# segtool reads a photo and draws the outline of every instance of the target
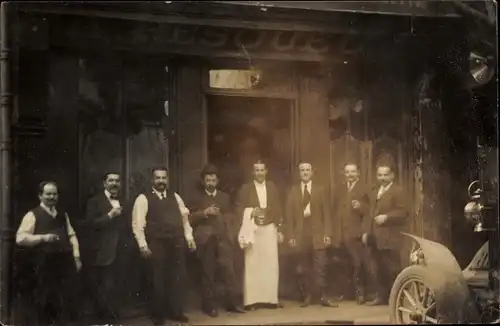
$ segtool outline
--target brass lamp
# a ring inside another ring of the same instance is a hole
[[[484,208],[480,201],[481,199],[482,189],[478,188],[472,192],[472,188],[480,181],[476,180],[469,185],[468,190],[469,196],[471,200],[464,208],[464,215],[467,221],[471,222],[475,225],[474,232],[482,232],[487,230],[483,226],[483,216],[482,212]]]

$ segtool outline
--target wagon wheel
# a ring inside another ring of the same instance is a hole
[[[436,298],[431,288],[419,270],[421,268],[410,268],[404,270],[398,277],[392,288],[390,301],[391,317],[392,324],[438,324],[436,308]]]

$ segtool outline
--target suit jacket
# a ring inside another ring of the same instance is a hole
[[[313,181],[311,191],[310,205],[313,237],[313,243],[314,249],[321,249],[325,248],[324,239],[325,236],[331,237],[332,233],[332,224],[330,212],[330,204],[328,197],[324,188]],[[287,196],[286,205],[285,238],[289,239],[295,239],[297,243],[298,250],[303,246],[302,242],[303,236],[303,225],[304,217],[303,212],[304,210],[301,184],[296,184],[290,189]]]
[[[194,232],[193,233],[196,243],[201,245],[205,243],[212,235],[216,235],[227,241],[229,236],[228,232],[230,228],[232,218],[230,200],[229,195],[217,189],[217,193],[215,197],[211,197],[206,194],[205,190],[197,191],[188,203],[188,207],[191,213],[189,219]],[[215,205],[220,209],[221,215],[205,217],[204,210],[213,205]]]
[[[239,222],[239,226],[240,228],[244,209],[248,207],[260,207],[256,188],[253,181],[243,185],[239,191],[236,203],[236,211]],[[279,228],[280,228],[283,221],[281,203],[278,190],[274,183],[270,181],[266,181],[267,202],[266,215],[267,217],[272,218],[274,224]]]
[[[379,200],[377,196],[380,186],[373,188],[370,197],[371,206],[370,213],[364,220],[363,227],[364,232],[368,233],[374,238],[376,245],[379,249],[388,249],[399,250],[402,244],[402,237],[401,232],[405,231],[407,224],[408,211],[407,196],[399,185],[393,184],[382,196]],[[381,225],[377,224],[374,219],[378,215],[387,215],[387,219],[385,223]]]
[[[362,235],[362,227],[363,219],[369,215],[370,209],[369,202],[370,190],[359,179],[350,191],[348,189],[347,183],[342,183],[341,186],[336,188],[334,192],[334,205],[335,217],[338,222],[337,232],[335,232],[339,242],[342,241],[346,242],[355,239],[360,239]],[[354,209],[351,202],[355,200],[359,201],[362,206],[358,209]]]
[[[121,231],[126,222],[124,214],[111,219],[108,214],[113,207],[103,191],[90,199],[87,203],[85,224],[87,232],[88,242],[88,263],[93,266],[110,266],[115,260]],[[124,203],[120,199],[120,203],[124,208]]]

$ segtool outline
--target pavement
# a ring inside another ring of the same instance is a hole
[[[352,301],[341,301],[338,308],[329,308],[318,306],[312,306],[305,308],[301,308],[297,302],[285,301],[283,309],[259,310],[242,314],[228,313],[221,310],[218,318],[212,318],[207,316],[200,311],[192,311],[186,314],[190,319],[190,325],[388,325],[389,321],[389,313],[388,306],[360,306]],[[123,326],[152,326],[153,324],[148,317],[140,317],[123,322]],[[171,325],[179,325],[179,324],[166,322],[164,326]]]

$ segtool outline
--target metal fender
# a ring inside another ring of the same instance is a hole
[[[463,323],[480,322],[480,319],[477,308],[473,300],[460,266],[454,256],[448,248],[441,244],[406,233],[401,233],[411,238],[418,243],[424,255],[424,262],[429,271],[427,281],[432,288],[435,295],[438,318],[442,323]]]

